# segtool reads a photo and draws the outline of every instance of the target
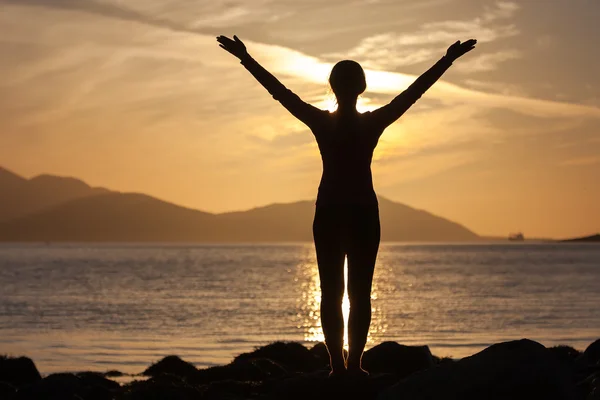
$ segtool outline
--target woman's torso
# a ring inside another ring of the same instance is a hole
[[[370,121],[371,112],[348,115],[339,115],[335,113],[327,113],[326,122],[317,128],[313,129],[321,155],[323,166],[323,172],[317,196],[317,206],[351,204],[377,205],[377,198],[373,186],[371,164],[374,150],[381,132],[376,132]]]

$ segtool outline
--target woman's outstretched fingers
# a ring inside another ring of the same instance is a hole
[[[474,49],[477,42],[475,39],[470,39],[464,42],[458,41],[453,44],[448,48],[447,52],[447,56],[453,60],[455,60],[462,56],[468,52]]]
[[[476,43],[477,45],[477,40],[475,39],[470,39],[462,44],[466,49],[467,47],[467,51],[469,51],[475,48]]]
[[[229,52],[233,55],[241,59],[247,52],[246,48],[242,41],[235,35],[233,40],[223,35],[221,35],[216,38],[222,48]]]

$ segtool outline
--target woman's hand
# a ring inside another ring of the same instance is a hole
[[[474,49],[477,42],[475,39],[471,39],[464,42],[458,41],[453,44],[449,47],[447,51],[446,56],[448,58],[452,61],[454,61],[468,52]]]
[[[237,36],[233,36],[234,40],[222,35],[217,37],[217,41],[219,42],[219,46],[227,51],[241,60],[244,57],[249,55],[244,44]]]

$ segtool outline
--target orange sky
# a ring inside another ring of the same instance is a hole
[[[234,58],[216,46],[215,36],[236,34],[245,40],[251,54],[305,100],[325,109],[331,104],[325,81],[332,64],[342,58],[354,58],[366,68],[368,88],[360,102],[363,110],[385,104],[437,60],[454,40],[478,38],[478,48],[457,62],[423,99],[382,135],[373,166],[375,186],[379,194],[460,222],[482,235],[504,235],[522,229],[526,236],[563,237],[600,232],[600,53],[596,48],[600,32],[600,3],[595,0],[528,2],[456,0],[404,1],[341,1],[296,3],[279,0],[232,2],[176,0],[0,0],[0,165],[25,176],[47,173],[79,177],[92,185],[124,191],[140,191],[182,205],[215,212],[314,198],[320,177],[320,158],[311,134],[267,94]]]

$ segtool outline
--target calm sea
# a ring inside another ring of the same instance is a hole
[[[175,354],[202,367],[228,363],[235,355],[276,340],[300,341],[309,346],[322,339],[319,316],[320,293],[313,244],[265,245],[28,245],[2,244],[0,248],[0,354],[25,355],[33,358],[41,372],[118,369],[125,372],[138,373],[151,363],[166,355]],[[600,246],[576,244],[521,244],[447,245],[383,244],[380,249],[372,294],[373,320],[369,336],[369,347],[386,340],[393,340],[405,344],[428,344],[435,355],[461,357],[472,354],[494,342],[527,337],[547,345],[566,344],[583,349],[600,335]]]

